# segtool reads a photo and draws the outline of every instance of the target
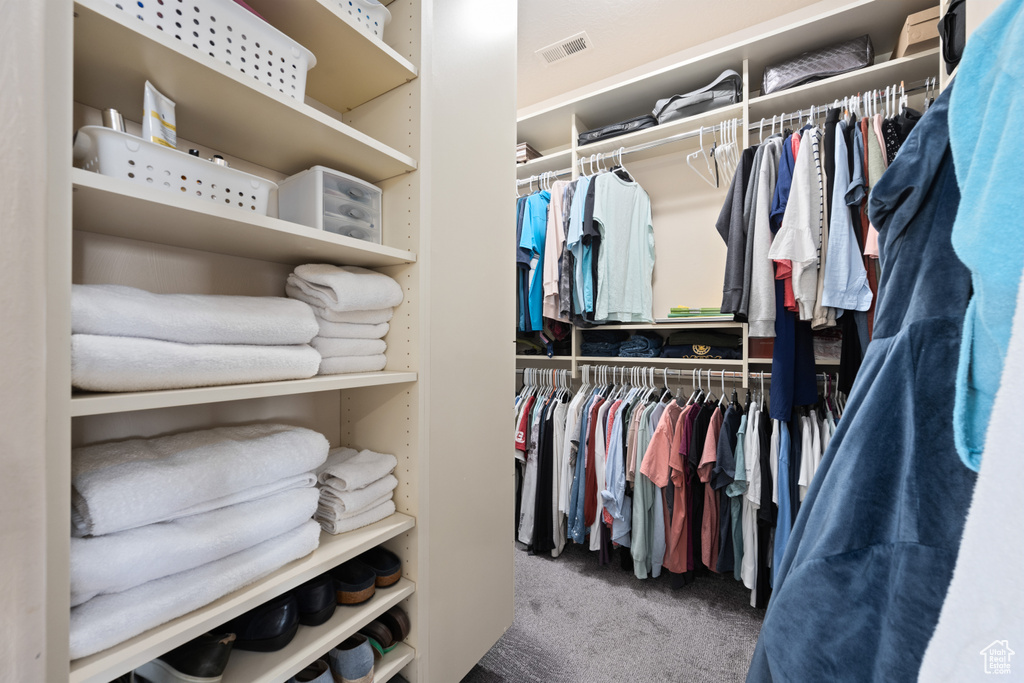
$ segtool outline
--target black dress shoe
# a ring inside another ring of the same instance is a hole
[[[295,589],[295,594],[298,601],[298,615],[299,623],[308,626],[318,626],[329,620],[333,614],[337,605],[335,587],[333,578],[328,572],[308,581]]]
[[[401,577],[401,561],[395,554],[382,547],[376,547],[355,558],[373,569],[376,575],[375,584],[377,588],[391,586],[399,581]]]
[[[136,669],[135,674],[135,681],[143,679],[151,683],[180,683],[184,681],[208,683],[219,683],[226,668],[231,651],[236,639],[235,634],[230,632],[207,633],[180,646]]]
[[[294,593],[290,592],[269,601],[232,620],[220,627],[224,630],[232,631],[237,634],[235,649],[263,652],[272,652],[282,649],[295,637],[299,624],[299,610],[298,601]]]
[[[353,605],[362,603],[372,598],[375,592],[376,575],[373,569],[359,560],[355,558],[331,570],[330,573],[334,580],[337,600],[339,604]]]

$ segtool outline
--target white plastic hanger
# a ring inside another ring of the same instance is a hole
[[[714,173],[707,175],[693,163],[703,154],[706,165],[710,172],[710,160],[704,147],[703,138],[704,127],[701,126],[699,134],[700,149],[687,155],[686,160],[687,165],[703,180],[712,187],[718,187]]]

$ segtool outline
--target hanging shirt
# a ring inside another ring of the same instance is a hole
[[[822,292],[822,303],[833,308],[856,311],[866,311],[870,306],[873,297],[867,281],[867,273],[858,247],[850,212],[845,209],[845,193],[850,184],[849,157],[845,139],[846,123],[840,120],[836,125],[835,146],[835,178],[832,201],[834,207],[828,237],[828,258],[825,264],[824,286]]]
[[[522,235],[527,197],[519,197],[517,201],[516,232],[517,268],[517,295],[518,329],[522,331],[530,330],[530,320],[528,303],[529,291],[529,273],[532,256],[531,251],[522,247]]]
[[[547,219],[547,226],[545,234],[545,253],[548,257],[544,260],[543,269],[543,317],[569,323],[569,319],[560,317],[559,274],[559,267],[565,236],[563,226],[563,203],[565,187],[571,183],[567,181],[556,181],[551,185]]]
[[[594,221],[602,239],[597,264],[597,294],[594,314],[596,321],[618,320],[624,322],[653,322],[652,303],[652,282],[655,254],[650,200],[646,192],[634,181],[625,181],[616,173],[605,173],[595,177]]]
[[[768,255],[773,239],[770,219],[771,207],[779,166],[779,157],[783,143],[782,137],[773,137],[765,141],[760,147],[764,152],[757,178],[757,187],[752,208],[753,234],[748,238],[753,242],[750,275],[750,299],[748,311],[749,337],[775,337],[774,325],[776,312],[775,289],[775,275],[771,259]]]
[[[525,210],[523,231],[520,247],[528,250],[531,254],[529,294],[528,298],[530,313],[530,330],[539,331],[543,329],[543,269],[547,224],[547,211],[551,193],[544,191],[528,196]]]
[[[719,543],[719,496],[710,484],[711,476],[717,457],[717,445],[723,418],[722,411],[716,406],[710,420],[698,471],[698,475],[704,486],[704,502],[701,527],[702,562],[711,570],[717,572],[717,566]]]
[[[585,198],[590,182],[590,177],[581,177],[576,182],[576,188],[570,206],[569,227],[566,238],[566,249],[573,255],[573,307],[579,313],[584,312],[584,294],[583,265],[584,255],[583,232],[584,208]]]

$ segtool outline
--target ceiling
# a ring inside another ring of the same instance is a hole
[[[518,68],[517,107],[521,109],[677,52],[729,34],[812,4],[819,0],[714,0],[518,0]],[[534,51],[585,30],[593,43],[590,50],[547,66]]]

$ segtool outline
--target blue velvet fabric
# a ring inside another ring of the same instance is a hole
[[[872,221],[879,231],[882,268],[874,335],[841,420],[799,512],[782,561],[748,676],[747,681],[914,681],[950,581],[976,476],[959,461],[953,439],[953,392],[961,330],[970,290],[969,273],[953,253],[949,235],[960,198],[948,143],[947,119],[949,88],[922,119],[871,194],[868,205]]]

